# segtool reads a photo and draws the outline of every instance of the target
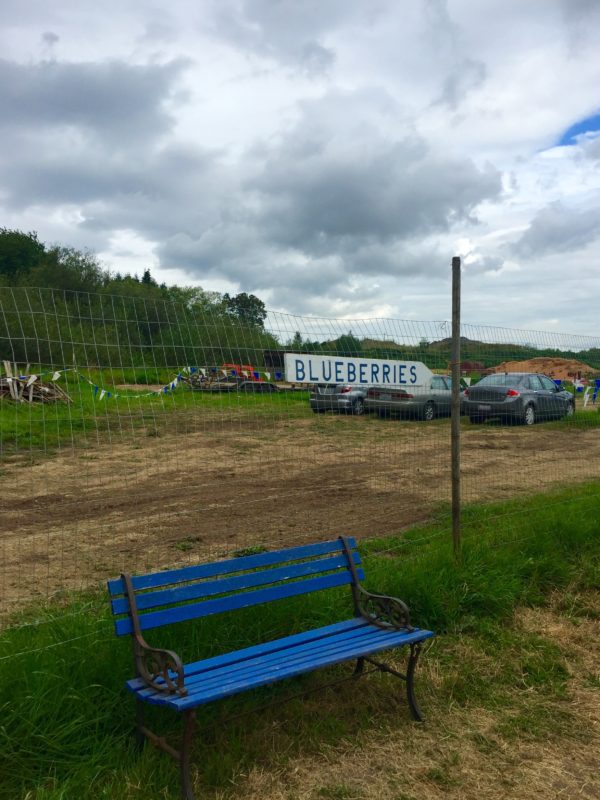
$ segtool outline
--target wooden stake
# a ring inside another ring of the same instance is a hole
[[[452,349],[451,353],[452,375],[451,432],[451,472],[452,494],[452,533],[454,554],[457,559],[460,555],[461,547],[461,521],[460,464],[460,333],[461,289],[461,258],[455,256],[452,260]]]

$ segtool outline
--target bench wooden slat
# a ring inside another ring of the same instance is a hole
[[[356,617],[316,629],[309,630],[296,634],[244,648],[240,650],[221,654],[184,665],[184,673],[186,680],[199,672],[208,672],[216,668],[226,667],[252,659],[263,654],[268,654],[285,651],[302,643],[316,641],[326,638],[338,632],[348,631],[367,626],[369,624],[363,617]],[[133,691],[146,688],[145,682],[139,678],[134,678],[127,682],[128,688]]]
[[[136,591],[221,575],[294,561],[337,552],[342,552],[343,548],[339,540],[324,542],[246,556],[205,564],[191,566],[133,577],[132,582],[133,587]],[[108,591],[111,596],[126,594],[122,579],[108,580]],[[357,546],[354,538],[349,538],[348,542],[353,552]]]
[[[387,631],[367,624],[326,638],[300,644],[282,651],[271,653],[267,652],[249,660],[198,672],[185,680],[185,685],[189,693],[208,692],[214,688],[232,683],[236,684],[246,679],[252,682],[261,671],[276,670],[301,662],[307,664],[343,651],[347,654],[356,654],[377,640],[383,647],[397,639],[399,631],[391,629]],[[138,693],[143,697],[153,695],[154,689],[143,689]]]
[[[346,571],[271,587],[224,597],[147,613],[139,616],[140,628],[146,630],[166,625],[203,617],[214,614],[249,607],[263,603],[309,593],[315,591],[351,584],[350,571]],[[132,619],[128,617],[115,621],[115,631],[118,636],[131,634],[133,630]]]
[[[278,674],[283,670],[297,665],[303,667],[343,655],[345,659],[356,656],[375,643],[381,649],[392,647],[398,638],[399,631],[384,632],[384,630],[372,628],[363,630],[362,634],[350,637],[336,638],[326,644],[290,651],[285,659],[262,659],[244,668],[235,669],[218,675],[214,674],[210,679],[203,680],[201,675],[185,685],[189,693],[200,694],[211,694],[215,689],[247,683],[253,685],[263,672]]]
[[[347,559],[344,553],[326,558],[322,558],[312,561],[288,564],[282,567],[197,583],[136,595],[136,603],[138,611],[211,596],[256,587],[324,572],[348,569]],[[113,614],[129,613],[129,603],[126,597],[111,600]],[[356,556],[355,563],[360,564],[360,557]]]
[[[373,655],[381,651],[422,641],[434,635],[431,631],[417,630],[409,632],[397,631],[390,634],[382,629],[377,629],[381,635],[360,646],[356,645],[353,649],[340,649],[336,651],[312,656],[305,661],[285,663],[255,673],[252,679],[246,678],[236,682],[216,684],[207,690],[190,693],[187,697],[161,695],[157,693],[144,697],[145,701],[152,704],[167,705],[177,710],[182,711],[238,693],[272,683],[285,678],[290,678],[324,666],[331,666],[361,656]]]

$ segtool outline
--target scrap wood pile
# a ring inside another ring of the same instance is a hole
[[[190,375],[181,375],[181,381],[187,384],[190,388],[195,389],[205,389],[210,382],[210,378],[207,379],[202,373],[198,372]]]
[[[235,389],[239,383],[243,380],[241,377],[228,375],[223,377],[222,371],[218,372],[209,369],[207,375],[202,374],[200,371],[190,375],[181,375],[181,381],[187,384],[189,388],[195,391],[209,391],[217,389],[228,388]]]
[[[64,402],[71,403],[72,399],[57,383],[52,381],[48,382],[42,381],[40,377],[34,374],[29,374],[29,364],[24,372],[19,372],[16,365],[11,365],[9,361],[4,361],[4,375],[0,375],[0,399],[8,399],[18,402],[26,402],[30,403],[39,402],[45,403]]]

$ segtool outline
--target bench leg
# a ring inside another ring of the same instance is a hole
[[[407,697],[411,713],[413,717],[416,721],[423,721],[423,717],[417,701],[414,690],[414,674],[421,649],[421,643],[415,643],[410,646],[410,655],[407,668],[406,681],[407,693]]]
[[[424,720],[417,701],[414,690],[414,675],[417,663],[421,650],[421,643],[417,642],[410,645],[410,654],[406,674],[400,672],[392,667],[369,656],[366,656],[359,660],[365,661],[375,666],[380,670],[385,673],[391,674],[405,681],[407,689],[407,697],[412,717],[417,721],[422,721]]]
[[[363,673],[365,660],[363,657],[359,657],[357,660],[355,668],[354,673],[353,673],[355,677],[359,677]]]
[[[192,742],[195,729],[196,715],[194,710],[184,712],[184,732],[179,756],[181,780],[181,796],[183,800],[195,800],[195,796],[192,787],[189,768],[190,766],[190,755]]]
[[[136,747],[140,750],[142,750],[145,742],[146,737],[144,732],[145,728],[145,710],[143,702],[136,698],[136,726],[135,737]]]

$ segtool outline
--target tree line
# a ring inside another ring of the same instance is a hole
[[[100,367],[123,368],[140,366],[161,368],[188,365],[218,365],[224,362],[254,363],[263,350],[279,347],[279,342],[263,328],[267,313],[264,302],[253,294],[241,293],[234,295],[206,291],[198,287],[184,287],[157,282],[146,269],[141,277],[111,272],[103,267],[94,254],[66,247],[44,245],[35,233],[0,228],[0,357],[19,363],[66,365],[74,363]]]

